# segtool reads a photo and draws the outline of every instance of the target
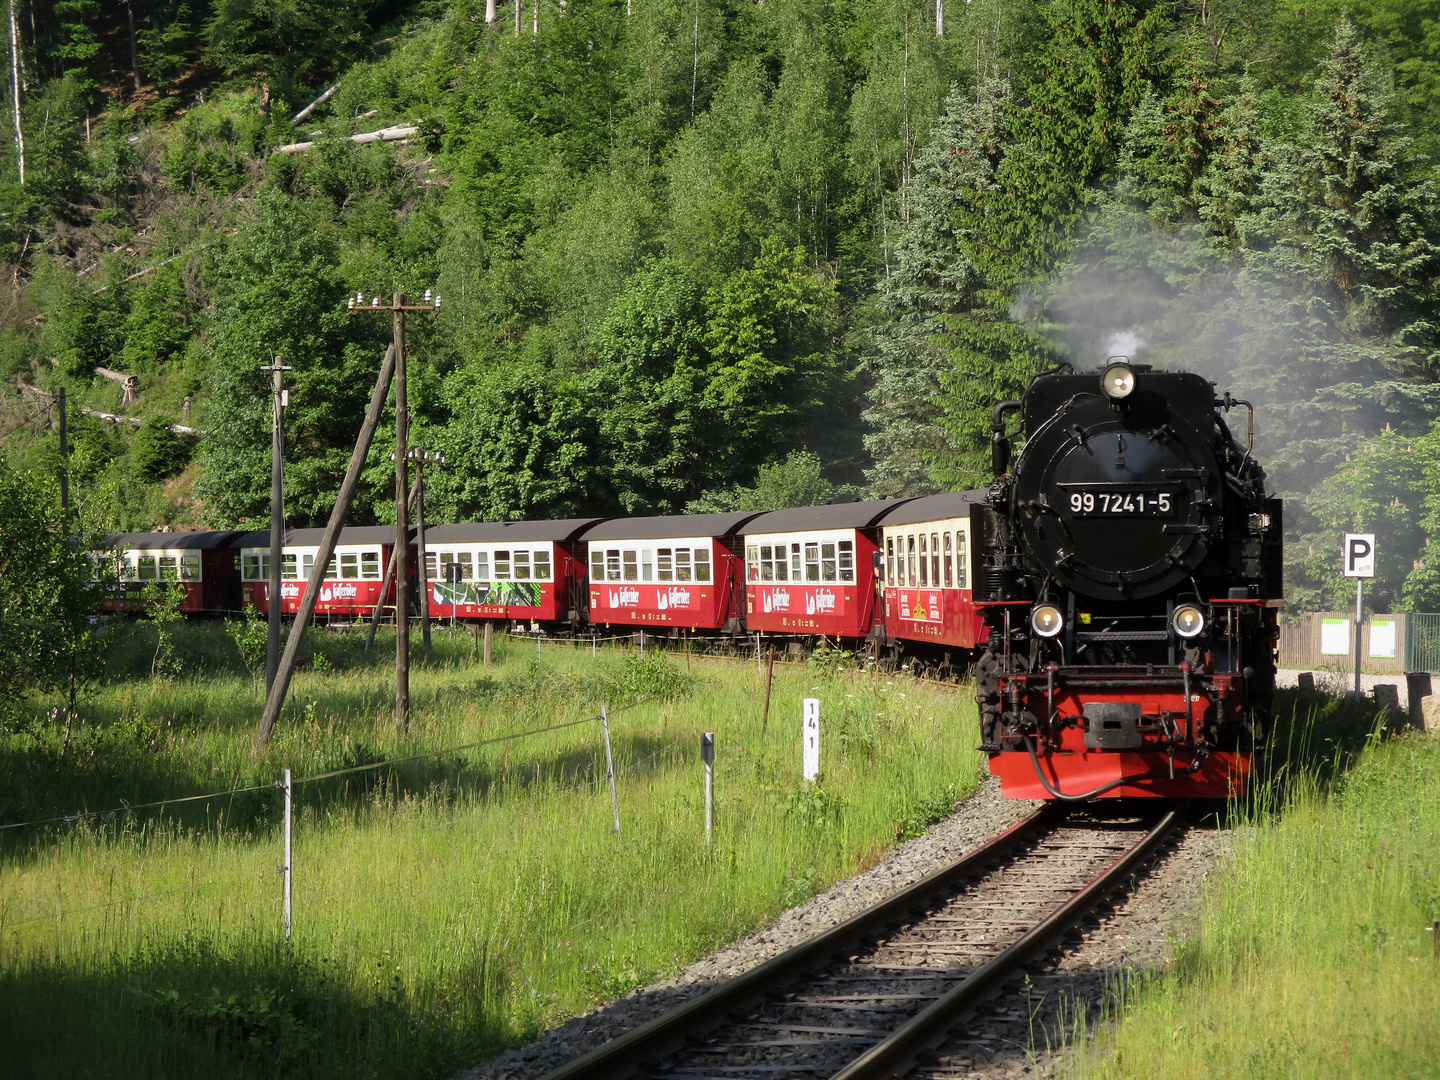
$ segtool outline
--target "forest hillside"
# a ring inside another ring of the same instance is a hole
[[[0,427],[7,467],[43,486],[60,474],[56,397],[67,394],[69,488],[86,530],[268,524],[271,359],[288,364],[286,515],[293,526],[322,522],[332,503],[390,330],[385,318],[347,310],[348,297],[440,294],[440,312],[410,318],[412,445],[447,455],[428,475],[431,520],[674,512],[865,494],[915,494],[981,482],[990,406],[1062,359],[1090,367],[1117,352],[1151,364],[1196,369],[1257,406],[1256,451],[1287,501],[1291,605],[1323,608],[1343,596],[1334,534],[1350,528],[1383,534],[1376,608],[1440,610],[1440,199],[1440,23],[1429,0],[399,0],[14,1],[9,7],[0,167]],[[393,521],[393,483],[385,438],[377,438],[353,520]]]

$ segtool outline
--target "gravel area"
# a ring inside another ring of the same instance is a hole
[[[925,836],[898,845],[876,867],[836,884],[804,904],[783,913],[777,919],[736,944],[700,960],[674,978],[637,991],[624,998],[577,1017],[549,1031],[530,1044],[508,1050],[484,1065],[461,1073],[456,1080],[531,1080],[654,1017],[722,981],[754,966],[809,937],[852,916],[987,841],[1032,812],[1039,803],[1001,798],[998,781],[992,780],[959,806],[955,814],[932,828]]]

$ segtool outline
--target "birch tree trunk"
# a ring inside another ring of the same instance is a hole
[[[938,36],[944,36],[945,4],[945,0],[935,0],[935,31]]]
[[[25,184],[25,151],[21,113],[21,61],[18,44],[18,31],[15,7],[15,0],[11,0],[9,8],[9,23],[12,78],[12,102],[17,152],[18,177],[21,185]]]
[[[139,71],[134,12],[133,5],[126,3],[129,36],[130,54],[132,66],[132,80],[134,90],[138,91],[141,85]]]
[[[496,0],[486,0],[485,21],[487,25],[494,25],[497,21]]]

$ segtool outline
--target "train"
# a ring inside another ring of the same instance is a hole
[[[1194,373],[1159,371],[1119,358],[1092,372],[1065,365],[1033,378],[1020,399],[997,403],[992,414],[991,482],[966,491],[773,510],[664,516],[438,524],[411,535],[412,598],[423,581],[429,617],[547,635],[649,634],[653,638],[700,637],[727,649],[840,647],[944,676],[966,670],[974,675],[984,751],[1006,797],[1060,801],[1235,796],[1244,791],[1253,755],[1265,742],[1274,687],[1283,558],[1283,505],[1267,492],[1265,472],[1253,455],[1254,408]],[[181,610],[198,617],[270,610],[270,534],[239,531],[127,533],[106,538],[122,582],[112,610],[134,608],[146,584],[165,579],[184,591]],[[395,619],[393,527],[345,527],[321,579],[317,620]],[[293,529],[284,536],[279,604],[291,616],[315,567],[322,529]],[[1248,442],[1242,447],[1225,419],[1236,407],[1248,410]]]

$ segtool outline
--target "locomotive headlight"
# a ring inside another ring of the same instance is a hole
[[[1172,618],[1172,625],[1177,635],[1187,639],[1193,638],[1200,634],[1205,628],[1205,618],[1200,609],[1192,605],[1185,605],[1175,609]]]
[[[1055,637],[1063,629],[1064,621],[1063,616],[1059,608],[1052,604],[1041,604],[1032,609],[1030,620],[1032,630],[1040,637],[1049,638]]]
[[[1135,373],[1128,365],[1121,363],[1113,363],[1106,367],[1102,376],[1102,387],[1106,395],[1115,401],[1128,397],[1133,391],[1135,387]]]

